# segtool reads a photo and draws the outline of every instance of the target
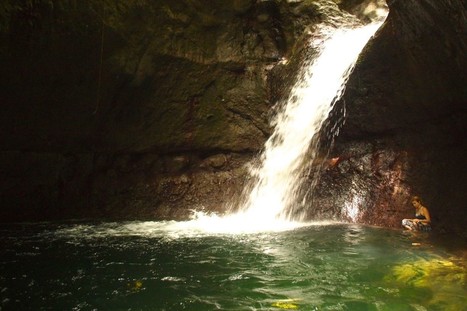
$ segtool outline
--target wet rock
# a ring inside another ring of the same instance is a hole
[[[190,163],[190,159],[188,156],[184,155],[181,155],[173,157],[169,157],[165,160],[165,164],[164,166],[168,173],[180,173],[184,171],[189,165]]]
[[[460,213],[467,198],[454,190],[466,182],[465,177],[458,173],[453,164],[462,162],[460,152],[466,147],[462,132],[467,124],[459,127],[452,122],[449,131],[445,125],[453,115],[466,117],[465,103],[467,95],[461,81],[466,81],[466,58],[457,58],[458,53],[466,54],[467,44],[465,36],[460,35],[459,25],[465,25],[466,19],[453,12],[466,9],[462,1],[439,2],[435,1],[392,1],[388,3],[391,10],[387,20],[377,37],[367,46],[347,84],[347,90],[343,98],[347,115],[336,144],[337,154],[344,151],[352,142],[365,141],[372,146],[372,171],[367,171],[378,183],[372,183],[371,199],[374,203],[373,212],[365,215],[361,221],[374,224],[399,226],[397,219],[412,212],[408,200],[411,195],[418,195],[425,199],[439,229],[461,232],[459,228],[466,225],[466,219],[460,219],[457,226],[447,224],[452,212]],[[362,164],[357,171],[359,175],[368,164]],[[446,11],[454,14],[452,18],[447,18]],[[351,168],[344,168],[341,173],[349,172]]]
[[[403,164],[407,162],[407,154],[388,149],[377,149],[368,152],[349,154],[340,157],[338,162],[321,173],[320,179],[312,195],[311,201],[317,210],[309,213],[309,217],[332,218],[344,218],[349,221],[356,222],[362,222],[374,225],[399,227],[401,218],[407,215],[411,189],[407,179],[408,167]],[[353,150],[363,150],[367,149],[360,146]]]
[[[169,177],[159,180],[157,192],[161,197],[166,199],[171,202],[175,202],[182,199],[185,194],[188,190],[190,183],[190,179],[186,175],[182,175],[178,177]]]
[[[216,154],[218,155],[214,155],[207,158],[201,163],[200,167],[204,167],[202,168],[209,167],[214,168],[216,169],[221,168],[227,163],[227,159],[226,155],[222,154]]]
[[[366,22],[370,22],[376,20],[382,16],[383,12],[387,10],[387,5],[385,0],[343,0],[339,2],[339,7],[358,17],[360,19]]]

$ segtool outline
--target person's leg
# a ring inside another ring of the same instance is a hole
[[[422,222],[418,222],[417,225],[417,230],[420,231],[427,232],[431,231],[431,228],[430,224],[427,224]]]
[[[408,229],[409,230],[417,230],[416,225],[414,221],[410,219],[403,219],[402,222],[402,226]]]

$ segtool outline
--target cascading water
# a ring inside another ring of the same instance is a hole
[[[280,231],[305,225],[303,215],[296,214],[297,198],[301,185],[299,181],[305,162],[312,163],[317,154],[319,139],[318,134],[336,102],[342,95],[347,80],[361,51],[383,22],[379,22],[357,28],[337,28],[323,27],[319,33],[320,42],[311,42],[313,48],[318,45],[318,56],[307,60],[303,64],[296,83],[293,87],[288,99],[273,121],[274,132],[266,143],[258,165],[250,170],[255,183],[245,189],[243,201],[237,211],[224,217],[200,214],[196,214],[194,222],[177,223],[178,229],[197,229],[201,231],[234,233],[239,232]]]
[[[297,82],[293,87],[285,105],[273,121],[274,131],[272,135],[266,143],[259,165],[251,170],[256,182],[246,190],[245,199],[237,215],[244,219],[254,219],[263,224],[274,224],[278,222],[303,221],[303,215],[295,213],[297,198],[301,185],[299,179],[303,172],[305,160],[312,163],[317,154],[317,147],[319,140],[317,136],[337,100],[341,97],[347,80],[361,51],[383,22],[379,22],[358,28],[345,28],[341,29],[327,28],[321,29],[318,56],[312,60],[308,59],[303,64]]]
[[[319,37],[325,37],[319,48],[319,55],[313,60],[306,60],[303,65],[297,82],[294,86],[283,109],[279,112],[274,121],[275,128],[272,135],[266,144],[259,167],[252,169],[253,174],[257,179],[256,183],[250,190],[241,212],[253,218],[260,218],[264,221],[283,220],[294,220],[301,221],[303,217],[294,213],[294,208],[297,204],[296,198],[301,186],[299,179],[302,174],[305,159],[313,162],[317,152],[318,134],[337,100],[341,97],[347,80],[361,51],[371,37],[382,24],[378,23],[355,29],[322,29]]]

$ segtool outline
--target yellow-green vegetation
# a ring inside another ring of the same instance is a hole
[[[132,281],[127,284],[128,289],[131,291],[135,292],[139,291],[143,288],[143,284],[141,280],[135,280],[137,281]]]
[[[417,289],[426,289],[431,293],[428,299],[428,305],[436,309],[448,311],[460,310],[467,305],[467,298],[465,294],[467,292],[466,283],[466,268],[449,260],[438,258],[427,260],[421,260],[405,263],[394,267],[391,274],[385,277],[385,281],[391,283],[399,288],[410,287]]]
[[[299,305],[297,304],[295,299],[288,299],[286,300],[282,300],[272,303],[272,307],[278,308],[280,309],[295,310],[299,309]]]

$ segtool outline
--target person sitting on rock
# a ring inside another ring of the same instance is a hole
[[[410,230],[415,231],[431,231],[431,219],[430,214],[427,208],[423,206],[421,200],[418,196],[414,196],[411,201],[415,209],[415,219],[402,219],[402,226]]]

